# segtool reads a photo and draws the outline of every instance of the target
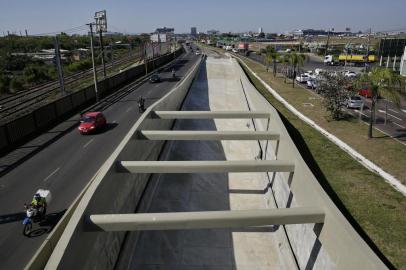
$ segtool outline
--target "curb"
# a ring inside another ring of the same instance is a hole
[[[318,125],[312,120],[301,113],[281,96],[265,82],[254,72],[246,65],[242,59],[232,54],[232,57],[236,58],[263,84],[270,93],[290,111],[295,115],[321,133],[327,138],[334,143],[343,150],[350,155],[361,164],[369,170],[379,175],[389,184],[403,195],[406,196],[406,186],[393,176],[385,171],[380,167],[362,155],[350,146],[344,142],[334,135],[330,133]]]

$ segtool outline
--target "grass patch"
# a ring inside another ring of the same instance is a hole
[[[257,89],[277,110],[302,156],[320,183],[336,204],[358,232],[378,254],[381,252],[397,269],[406,269],[406,198],[390,186],[379,176],[369,171],[337,146],[326,138],[320,133],[293,114],[282,104],[274,98],[272,94],[247,70],[242,66],[253,84]],[[336,127],[345,129],[357,125],[356,131],[366,135],[366,125],[359,125],[352,122],[339,121]],[[284,91],[305,91],[300,88],[290,89],[282,81],[282,85],[277,82],[271,83],[272,87],[284,86]],[[295,105],[292,101],[292,105],[296,106],[304,97],[299,95]],[[398,152],[400,146],[398,143]]]

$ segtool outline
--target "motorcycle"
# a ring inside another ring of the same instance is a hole
[[[45,217],[46,212],[46,208],[45,207],[41,207],[37,208],[31,205],[27,206],[28,205],[24,204],[24,208],[26,209],[26,218],[24,219],[22,224],[24,225],[23,230],[23,235],[28,236],[29,236],[32,231],[33,223],[37,223],[43,221]]]

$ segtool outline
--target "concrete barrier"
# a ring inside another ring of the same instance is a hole
[[[137,205],[149,178],[149,174],[130,175],[117,172],[115,165],[116,160],[125,160],[129,158],[133,160],[156,160],[160,153],[164,142],[158,140],[154,143],[134,139],[133,134],[142,129],[170,129],[174,120],[157,121],[149,116],[151,110],[178,110],[192,82],[200,67],[198,62],[178,85],[166,95],[151,106],[147,110],[134,125],[115,151],[101,168],[99,174],[84,195],[59,241],[47,264],[46,269],[68,269],[77,268],[78,264],[83,269],[110,269],[114,267],[125,233],[121,232],[103,233],[86,233],[86,223],[84,219],[88,213],[124,213],[133,212]]]
[[[46,127],[51,123],[57,118],[55,104],[51,103],[40,108],[33,112],[37,128],[41,129],[42,128]]]
[[[34,116],[33,114],[29,114],[27,115],[22,117],[6,124],[9,141],[10,143],[14,143],[18,141],[23,139],[32,133],[36,131],[35,121]]]
[[[245,91],[248,104],[251,110],[269,110],[273,116],[270,120],[254,119],[256,129],[262,131],[271,130],[280,134],[279,146],[274,142],[261,141],[261,145],[265,155],[263,157],[268,160],[277,159],[295,161],[295,171],[293,177],[289,182],[286,173],[270,173],[269,176],[274,200],[280,208],[303,207],[322,207],[326,214],[324,224],[306,224],[286,225],[285,228],[300,269],[386,269],[386,266],[358,234],[325,192],[302,158],[277,112],[273,107],[257,90],[249,81],[240,66],[241,81]],[[275,157],[275,148],[279,149]]]

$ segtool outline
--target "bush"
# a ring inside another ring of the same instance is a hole
[[[12,78],[10,82],[10,92],[14,93],[15,92],[20,91],[24,89],[24,86],[22,78],[17,76],[13,78]]]

